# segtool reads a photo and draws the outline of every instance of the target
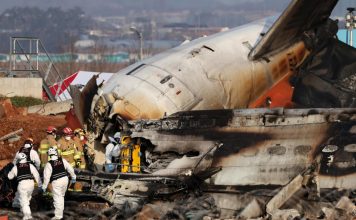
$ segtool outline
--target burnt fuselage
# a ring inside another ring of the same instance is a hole
[[[210,156],[210,163],[205,163],[201,169],[220,167],[223,169],[210,179],[210,183],[216,185],[283,185],[287,183],[295,176],[304,170],[317,160],[321,162],[319,173],[321,188],[328,188],[338,187],[347,188],[355,188],[356,176],[355,154],[356,134],[356,109],[245,109],[243,110],[222,110],[181,112],[159,120],[149,120],[131,121],[133,135],[137,137],[143,137],[150,140],[155,147],[152,152],[162,154],[166,152],[176,152],[178,156],[165,167],[153,171],[154,174],[165,175],[179,175],[193,169],[201,160],[216,142],[224,144]],[[334,152],[321,152],[328,145],[335,145],[338,149]],[[194,154],[190,152],[199,152]]]

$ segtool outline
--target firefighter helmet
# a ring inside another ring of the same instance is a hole
[[[47,130],[45,131],[50,134],[57,132],[56,131],[58,130],[53,126],[48,126]]]
[[[129,136],[123,136],[121,139],[121,143],[124,145],[128,145],[131,141],[131,137]]]
[[[23,163],[27,162],[27,157],[25,153],[18,153],[16,157],[17,164],[18,163]]]
[[[73,132],[71,128],[67,127],[66,126],[63,130],[63,132],[66,136],[70,136],[73,135]]]
[[[84,130],[80,128],[78,128],[74,130],[74,135],[84,136],[85,134]]]

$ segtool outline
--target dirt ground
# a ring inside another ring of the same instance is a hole
[[[35,149],[37,149],[41,140],[46,136],[45,129],[50,125],[57,127],[59,129],[65,127],[66,123],[65,119],[65,115],[47,116],[43,116],[35,114],[27,114],[22,110],[18,110],[11,106],[13,109],[11,113],[0,119],[0,137],[12,132],[18,130],[22,128],[23,132],[19,134],[22,138],[18,141],[11,143],[7,141],[0,141],[0,169],[5,165],[11,160],[12,160],[16,152],[21,146],[26,138],[31,137],[34,141],[35,145]]]

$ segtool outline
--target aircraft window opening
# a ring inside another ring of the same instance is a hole
[[[162,84],[166,83],[168,81],[172,78],[172,75],[169,75],[165,77],[159,82]]]
[[[126,75],[130,75],[136,71],[137,70],[146,65],[144,64],[140,64],[140,65],[133,69],[127,73],[126,74]]]
[[[281,144],[277,144],[277,145],[270,147],[267,149],[268,154],[273,155],[284,155],[286,153],[286,149],[285,147],[280,145]]]

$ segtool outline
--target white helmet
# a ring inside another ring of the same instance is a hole
[[[115,140],[116,139],[120,139],[121,137],[121,136],[120,132],[116,132],[114,135]]]
[[[27,161],[27,157],[25,153],[18,153],[16,157],[17,164],[18,163],[26,163]]]
[[[58,155],[57,148],[56,146],[53,146],[49,148],[47,154],[48,152],[48,156],[50,157],[50,160],[56,160],[58,159]]]
[[[24,148],[31,148],[33,146],[31,144],[27,143],[25,145],[24,143]]]
[[[24,143],[24,148],[29,148],[33,147],[33,140],[30,138],[26,139],[26,141]]]
[[[119,143],[120,139],[121,139],[121,135],[120,132],[116,132],[113,137],[109,136],[108,138],[110,141],[111,142],[115,143]]]

